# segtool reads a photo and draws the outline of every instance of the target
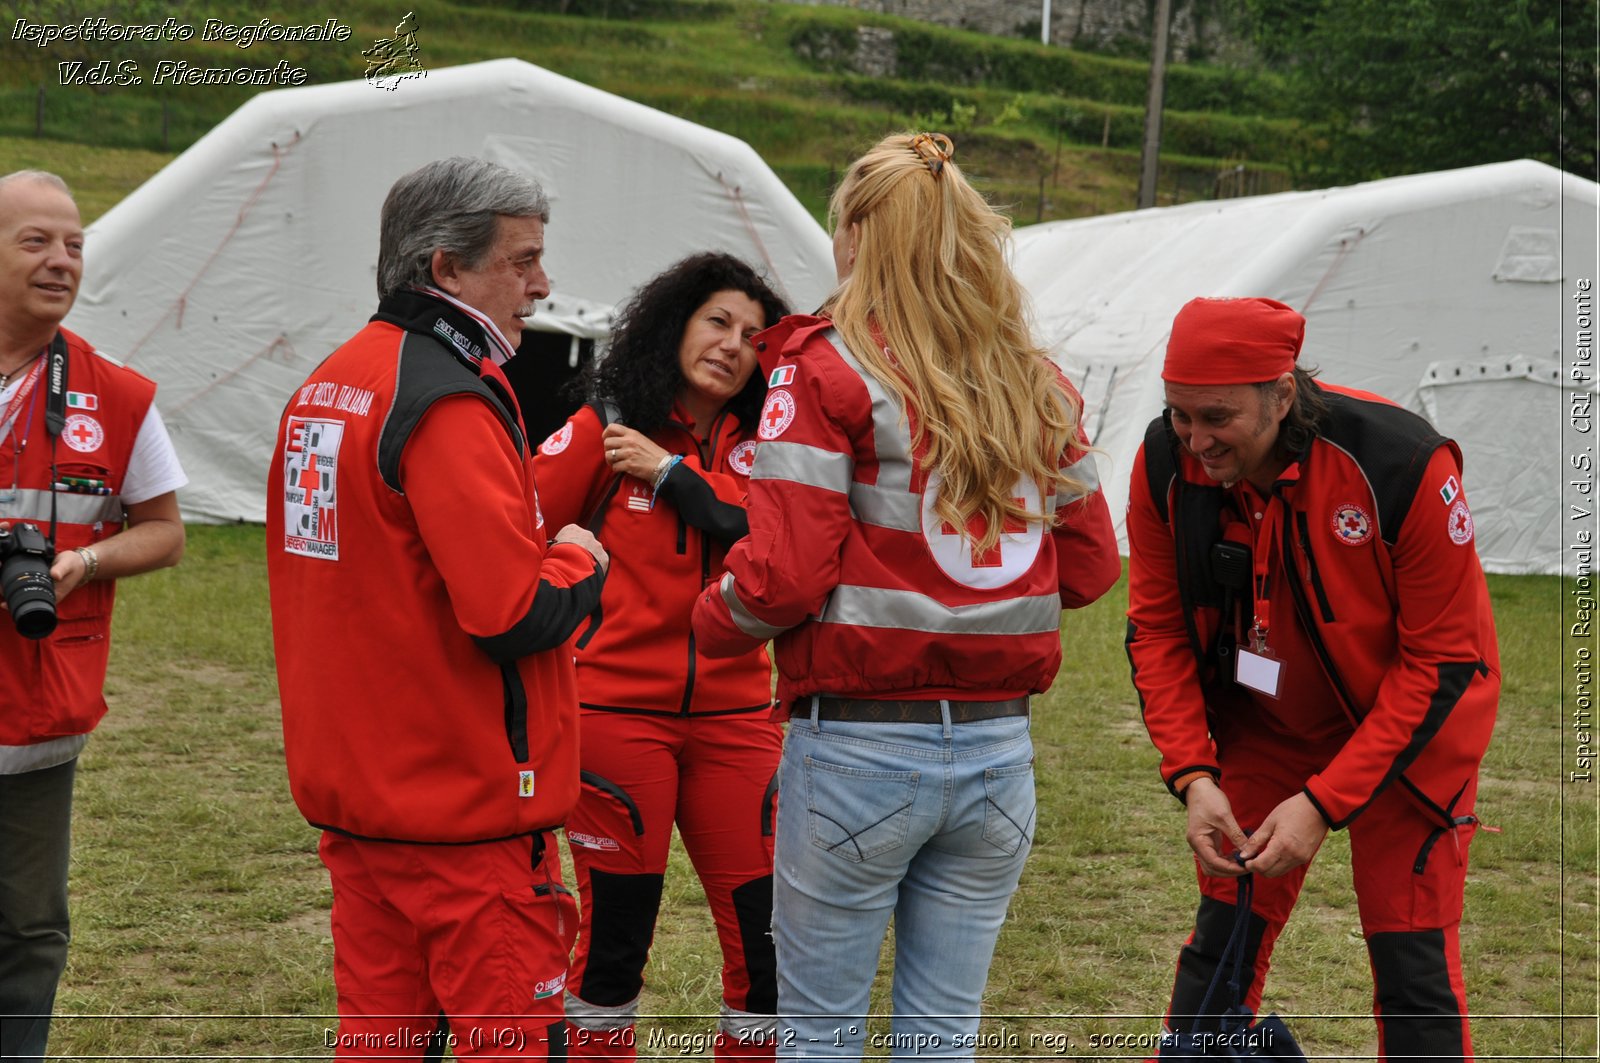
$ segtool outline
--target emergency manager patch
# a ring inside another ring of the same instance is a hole
[[[338,454],[345,425],[341,420],[316,420],[291,417],[286,426],[283,460],[284,482],[284,549],[287,553],[328,560],[338,560],[337,496],[336,487]]]

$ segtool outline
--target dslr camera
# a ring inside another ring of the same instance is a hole
[[[54,546],[35,523],[18,523],[8,530],[0,529],[0,591],[19,634],[29,639],[41,639],[52,633],[57,624],[56,600],[50,566],[55,554]]]

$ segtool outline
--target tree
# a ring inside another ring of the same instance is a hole
[[[1252,0],[1258,13],[1279,9],[1287,18],[1270,54],[1286,57],[1303,115],[1327,129],[1326,149],[1306,163],[1307,173],[1327,180],[1347,181],[1529,157],[1593,178],[1596,164],[1595,0]]]

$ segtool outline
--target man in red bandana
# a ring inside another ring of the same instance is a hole
[[[1491,733],[1501,684],[1493,619],[1462,486],[1460,449],[1418,417],[1375,395],[1320,383],[1296,364],[1306,324],[1296,311],[1270,299],[1194,299],[1175,318],[1163,371],[1167,411],[1150,425],[1133,470],[1128,525],[1131,558],[1128,650],[1150,737],[1162,755],[1162,779],[1187,808],[1187,839],[1195,855],[1202,896],[1193,933],[1181,952],[1167,1023],[1172,1032],[1214,1032],[1227,999],[1196,1015],[1231,931],[1237,876],[1257,876],[1246,953],[1246,1005],[1258,1008],[1272,947],[1295,902],[1309,864],[1329,830],[1348,828],[1360,915],[1374,977],[1380,1051],[1386,1058],[1470,1059],[1471,1049],[1458,934],[1479,764]]]

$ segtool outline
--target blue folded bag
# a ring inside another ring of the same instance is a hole
[[[1239,879],[1235,923],[1210,985],[1198,1011],[1200,1015],[1209,1015],[1211,1002],[1226,974],[1228,991],[1234,1004],[1221,1014],[1218,1030],[1212,1032],[1167,1034],[1158,1051],[1158,1059],[1175,1061],[1225,1059],[1272,1059],[1304,1062],[1307,1058],[1284,1022],[1274,1013],[1257,1022],[1254,1014],[1243,1002],[1241,975],[1253,894],[1253,876],[1246,874]]]

